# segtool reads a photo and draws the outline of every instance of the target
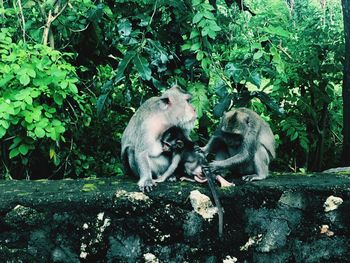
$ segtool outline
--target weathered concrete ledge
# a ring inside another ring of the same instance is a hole
[[[210,220],[206,218],[208,212],[204,206],[194,209],[192,205],[197,201],[190,198],[190,192],[196,190],[211,197],[208,187],[192,183],[168,182],[158,185],[152,193],[145,195],[139,192],[135,181],[128,179],[71,180],[51,181],[0,181],[0,262],[224,262],[281,262],[350,262],[350,175],[320,174],[312,176],[288,175],[272,177],[260,182],[241,184],[231,188],[219,190],[224,209],[224,236],[222,240],[218,239],[217,230],[217,214]]]

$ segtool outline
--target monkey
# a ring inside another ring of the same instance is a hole
[[[181,175],[180,179],[181,180],[185,180],[201,182],[201,183],[207,181],[203,176],[201,166],[203,155],[195,151],[195,145],[190,139],[186,137],[181,128],[177,127],[173,127],[165,131],[161,139],[164,154],[168,154],[171,160],[171,164],[165,173],[157,178],[155,181],[156,183],[163,182],[172,175]],[[182,176],[183,173],[194,178],[193,180],[190,178]]]
[[[165,154],[171,155],[172,164],[165,174],[164,174],[154,181],[158,182],[164,182],[167,178],[173,174],[180,175],[180,180],[184,180],[193,182],[204,183],[208,181],[205,175],[204,177],[203,169],[204,163],[208,164],[207,163],[206,157],[197,145],[195,145],[192,141],[185,137],[181,129],[177,127],[172,127],[165,132],[162,137],[161,141],[163,146],[163,150]],[[234,186],[234,184],[229,182],[219,175],[218,174],[215,178],[219,183],[221,187],[225,187]],[[183,176],[184,172],[186,176]]]
[[[182,130],[177,127],[172,127],[163,134],[161,141],[163,145],[163,151],[172,154],[172,163],[170,167],[162,176],[155,180],[157,182],[163,182],[176,171],[182,174],[183,172],[189,176],[192,176],[194,179],[182,176],[179,180],[187,180],[202,183],[208,182],[215,204],[218,210],[218,214],[219,238],[222,238],[223,232],[223,209],[213,181],[213,175],[209,167],[205,156],[193,142],[184,136]]]
[[[227,169],[233,172],[237,172],[244,177],[241,178],[246,181],[252,181],[265,179],[268,175],[269,162],[275,157],[275,143],[274,136],[269,125],[255,112],[246,108],[238,108],[225,113],[221,119],[218,127],[205,146],[201,148],[205,155],[213,153],[215,158],[209,165],[214,174]]]
[[[190,103],[191,95],[178,86],[174,86],[167,90],[160,96],[152,97],[147,100],[139,107],[131,118],[122,135],[121,144],[121,156],[126,171],[139,177],[138,186],[141,191],[149,192],[155,184],[153,179],[165,173],[171,163],[171,158],[163,153],[163,148],[161,142],[161,137],[166,130],[174,126],[178,127],[182,130],[187,139],[192,129],[193,129],[197,114],[194,108]]]

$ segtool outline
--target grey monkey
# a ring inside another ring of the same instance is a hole
[[[159,182],[163,182],[172,175],[177,175],[181,176],[179,180],[183,180],[196,181],[202,183],[206,181],[203,174],[202,169],[202,164],[205,157],[204,155],[195,150],[195,144],[188,138],[184,134],[182,130],[178,127],[173,127],[165,131],[161,139],[161,142],[163,146],[163,150],[166,154],[170,155],[171,160],[171,164],[166,172],[154,181]],[[182,176],[185,174],[191,177]]]
[[[205,147],[201,148],[206,155],[209,153],[213,153],[216,159],[210,163],[211,170],[216,173],[224,170],[228,170],[232,172],[236,172],[243,176],[243,180],[248,181],[260,180],[264,179],[268,176],[269,164],[272,159],[275,158],[275,143],[274,136],[269,126],[258,114],[251,110],[246,108],[238,108],[225,113],[221,119],[217,129],[212,136]]]
[[[195,110],[190,103],[191,95],[183,90],[178,86],[173,86],[158,97],[152,97],[144,102],[133,115],[123,133],[121,143],[121,156],[126,170],[139,177],[138,185],[141,191],[150,191],[156,182],[152,178],[157,178],[165,173],[169,168],[171,164],[171,159],[168,155],[164,154],[161,139],[164,132],[174,126],[179,127],[183,132],[186,137],[189,137],[190,132],[193,128],[197,115]]]

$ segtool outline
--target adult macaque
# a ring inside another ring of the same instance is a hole
[[[159,97],[153,97],[144,102],[135,113],[130,120],[122,136],[121,145],[121,156],[127,171],[131,172],[140,178],[138,184],[141,191],[150,191],[155,183],[153,179],[162,175],[168,170],[171,163],[171,158],[163,153],[163,147],[161,141],[162,136],[165,131],[174,126],[180,128],[185,136],[188,137],[197,116],[195,110],[189,101],[191,96],[176,85],[165,92]]]
[[[245,108],[238,108],[224,114],[217,129],[214,134],[210,139],[207,145],[201,149],[206,154],[213,153],[216,159],[210,163],[211,170],[216,173],[227,169],[233,172],[237,172],[243,176],[243,180],[248,181],[261,180],[266,178],[268,174],[268,169],[270,161],[275,157],[275,144],[273,134],[268,124],[258,115],[252,110]]]

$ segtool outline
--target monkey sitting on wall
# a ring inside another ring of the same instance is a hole
[[[154,181],[158,183],[163,182],[172,175],[180,176],[180,180],[185,180],[193,182],[203,183],[207,182],[207,178],[205,176],[203,172],[203,168],[207,163],[206,158],[202,152],[198,150],[196,145],[192,141],[185,137],[181,129],[177,127],[172,127],[166,131],[163,135],[161,140],[163,147],[164,154],[168,154],[171,159],[171,164],[168,170],[161,176]],[[222,187],[227,186],[232,186],[233,184],[228,182],[221,176],[215,177]]]
[[[163,175],[169,168],[171,164],[171,158],[163,153],[163,148],[161,142],[162,135],[165,131],[174,126],[179,127],[185,136],[189,137],[190,132],[193,128],[197,115],[193,107],[190,103],[191,96],[179,87],[175,86],[166,91],[159,97],[153,97],[145,101],[133,115],[123,133],[121,141],[121,155],[126,171],[132,173],[140,178],[138,184],[141,191],[150,191],[155,183],[153,179]]]
[[[243,180],[248,181],[261,180],[266,178],[268,174],[268,169],[270,161],[275,157],[275,145],[274,136],[269,126],[260,116],[250,109],[244,108],[238,108],[224,114],[220,121],[218,128],[208,142],[206,146],[202,148],[204,154],[213,153],[215,160],[210,163],[211,170],[215,173],[221,172],[226,170],[243,175]]]
[[[171,164],[169,168],[165,173],[155,180],[158,183],[163,182],[172,175],[176,175],[180,176],[180,180],[196,181],[202,183],[206,181],[202,172],[202,162],[204,155],[200,153],[195,151],[195,144],[189,139],[185,136],[182,130],[178,127],[172,127],[165,132],[162,137],[161,140],[163,147],[164,154],[167,154],[171,160]],[[185,174],[191,177],[181,176]]]

